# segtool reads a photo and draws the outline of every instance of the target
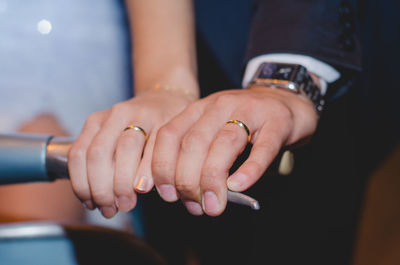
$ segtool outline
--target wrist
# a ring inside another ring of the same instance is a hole
[[[157,83],[149,89],[146,91],[150,91],[159,94],[163,93],[169,95],[176,95],[184,97],[190,101],[194,101],[198,99],[199,99],[199,95],[194,90],[187,87],[184,88],[162,83]]]
[[[177,94],[185,96],[189,99],[194,100],[198,99],[200,95],[199,86],[197,80],[197,76],[190,69],[183,67],[173,67],[168,69],[168,70],[161,74],[152,74],[151,78],[147,78],[136,73],[137,78],[135,78],[135,95],[140,95],[149,92]]]
[[[303,110],[306,110],[305,113],[309,113],[318,117],[317,113],[315,110],[313,102],[306,96],[302,94],[297,94],[287,90],[278,88],[273,86],[257,84],[250,84],[246,89],[258,94],[262,97],[266,96],[277,99],[281,102],[284,102],[284,105],[293,111],[296,112]]]
[[[318,115],[320,115],[322,111],[325,102],[323,98],[324,93],[321,90],[322,85],[327,84],[322,82],[316,75],[312,76],[304,66],[297,64],[273,63],[268,63],[264,62],[259,67],[249,84],[257,84],[263,86],[269,86],[288,91],[301,97],[307,97],[313,105]]]

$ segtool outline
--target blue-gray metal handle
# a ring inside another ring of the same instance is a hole
[[[48,176],[46,166],[46,160],[47,144],[53,136],[45,135],[34,135],[20,134],[4,135],[0,134],[0,184],[7,184],[28,182],[37,181],[48,181]]]

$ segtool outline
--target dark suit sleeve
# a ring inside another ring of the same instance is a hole
[[[356,19],[356,1],[320,0],[261,0],[256,2],[256,11],[249,39],[246,58],[246,62],[252,58],[263,54],[276,53],[291,53],[307,55],[325,62],[339,69],[361,70],[361,50],[358,35],[358,27]]]

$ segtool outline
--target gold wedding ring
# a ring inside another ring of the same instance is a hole
[[[127,127],[123,130],[124,132],[131,129],[138,131],[140,131],[144,136],[146,141],[147,141],[148,135],[144,129],[138,126],[134,125],[131,125]]]
[[[245,130],[248,136],[248,142],[250,142],[251,138],[251,136],[249,128],[242,122],[238,120],[230,120],[226,122],[226,124],[230,124],[230,123],[239,125],[241,127]]]

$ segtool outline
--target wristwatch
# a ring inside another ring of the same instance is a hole
[[[317,86],[304,66],[297,64],[275,63],[262,63],[253,77],[249,85],[254,84],[279,88],[287,90],[298,94],[302,94],[311,100],[319,116],[323,109],[325,103],[319,87]]]

